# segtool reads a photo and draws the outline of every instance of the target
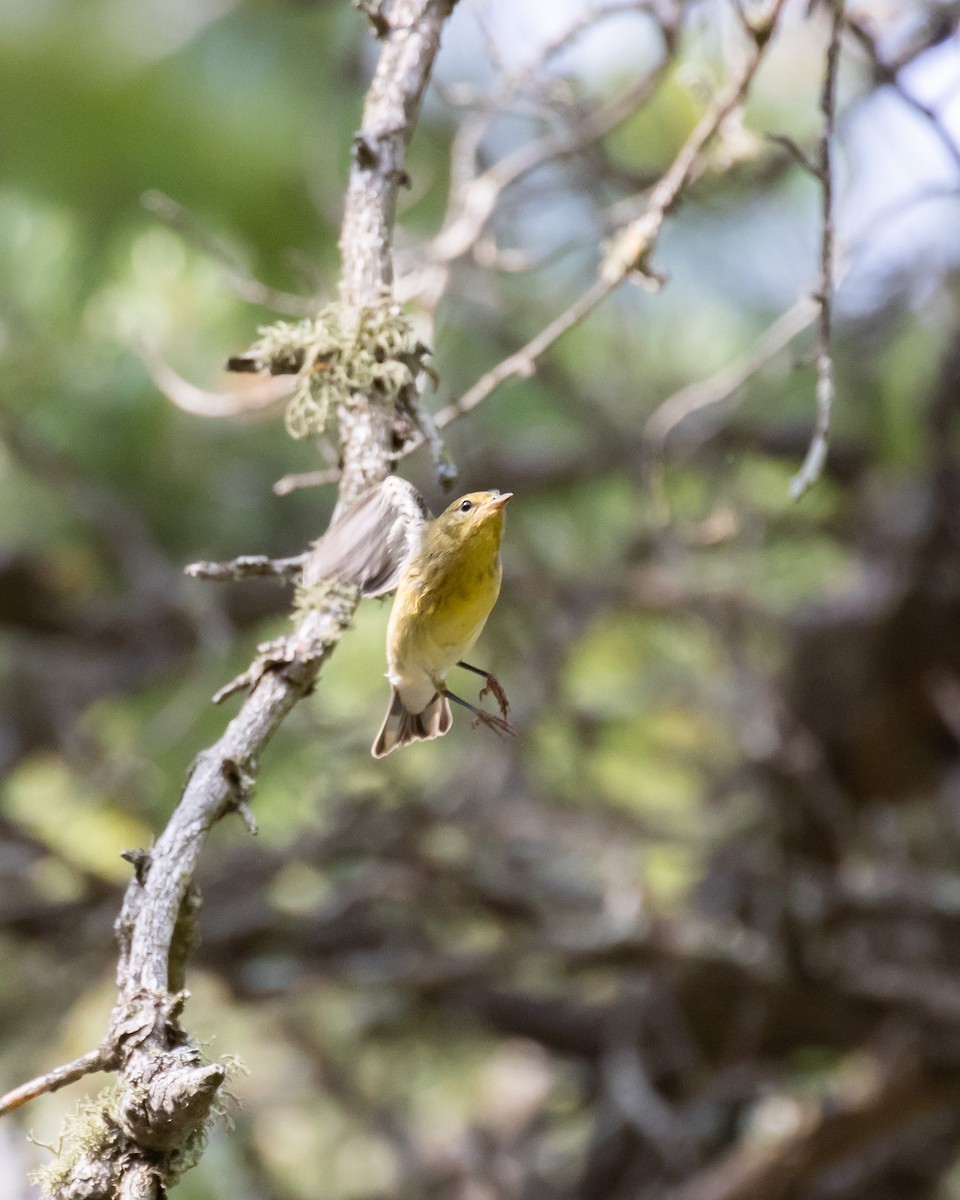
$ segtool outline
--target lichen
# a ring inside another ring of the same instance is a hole
[[[56,1200],[69,1185],[81,1158],[88,1157],[107,1160],[116,1158],[125,1140],[117,1118],[121,1090],[116,1084],[105,1088],[95,1099],[82,1101],[74,1112],[66,1117],[59,1141],[57,1155],[54,1161],[32,1173],[30,1180],[40,1188],[41,1200]]]
[[[335,579],[324,579],[305,587],[302,583],[297,586],[294,596],[292,618],[295,624],[308,614],[326,607],[329,601],[333,601],[338,607],[342,606],[346,608],[356,603],[358,590],[355,584]]]
[[[83,1195],[84,1200],[104,1200],[115,1195],[117,1183],[131,1163],[139,1163],[156,1174],[166,1187],[173,1187],[184,1174],[199,1162],[211,1132],[218,1124],[230,1122],[229,1109],[237,1102],[229,1092],[219,1089],[205,1118],[186,1134],[183,1144],[166,1153],[141,1151],[123,1131],[120,1118],[123,1105],[146,1097],[146,1089],[141,1085],[124,1087],[115,1083],[105,1089],[94,1099],[81,1102],[74,1113],[65,1119],[54,1161],[33,1173],[30,1180],[40,1187],[41,1200],[54,1200]],[[227,1081],[244,1070],[238,1059],[227,1059],[224,1063]],[[98,1181],[95,1194],[89,1190],[92,1178]],[[100,1191],[101,1181],[106,1190]]]
[[[258,339],[249,351],[257,370],[264,373],[297,373],[297,383],[286,410],[286,427],[291,436],[298,439],[325,433],[331,413],[355,394],[369,395],[376,392],[395,403],[407,389],[415,388],[418,374],[426,369],[429,352],[416,338],[412,322],[396,303],[355,310],[335,302],[325,305],[314,318],[293,323],[280,321],[260,329]]]

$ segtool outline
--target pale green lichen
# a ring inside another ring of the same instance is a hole
[[[81,1102],[74,1113],[66,1117],[60,1138],[56,1160],[32,1173],[31,1181],[39,1187],[42,1200],[53,1200],[68,1186],[80,1160],[87,1155],[106,1158],[114,1158],[125,1140],[118,1122],[120,1091],[119,1086],[113,1085],[106,1088],[94,1099]]]
[[[418,373],[429,369],[424,362],[429,352],[415,337],[413,325],[399,305],[388,304],[357,310],[332,302],[321,309],[315,318],[294,323],[281,322],[259,329],[259,337],[249,352],[258,371],[266,373],[297,373],[297,384],[286,409],[286,427],[291,436],[298,439],[324,433],[331,413],[353,395],[378,393],[396,402],[406,390],[415,386]]]
[[[324,579],[310,585],[299,584],[295,590],[292,615],[293,622],[298,622],[309,613],[332,606],[346,613],[356,604],[358,596],[358,587],[354,584],[335,579]]]
[[[74,1184],[74,1176],[84,1160],[109,1164],[118,1179],[125,1165],[140,1157],[121,1127],[120,1114],[123,1103],[145,1097],[147,1091],[139,1087],[124,1089],[113,1083],[93,1099],[81,1102],[74,1113],[66,1116],[54,1162],[32,1173],[30,1180],[40,1188],[41,1200],[56,1200]],[[230,1123],[229,1107],[236,1103],[235,1098],[221,1086],[205,1118],[185,1136],[183,1145],[157,1157],[155,1171],[167,1187],[173,1187],[184,1174],[198,1163],[206,1146],[211,1130],[219,1123]],[[223,1063],[226,1068],[225,1082],[243,1071],[239,1060],[226,1058]]]

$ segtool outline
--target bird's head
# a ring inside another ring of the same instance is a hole
[[[461,497],[448,506],[435,522],[435,533],[445,539],[449,538],[459,542],[470,540],[479,535],[493,535],[498,542],[503,527],[504,507],[514,493],[493,491],[472,492]]]

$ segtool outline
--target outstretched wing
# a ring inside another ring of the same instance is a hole
[[[358,585],[363,596],[380,596],[395,589],[404,565],[419,548],[424,524],[432,516],[420,492],[407,481],[396,476],[391,476],[365,493],[343,512],[311,548],[303,570],[303,584],[308,588],[324,579],[333,578]]]

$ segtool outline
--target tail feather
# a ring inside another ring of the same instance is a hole
[[[398,747],[419,740],[429,740],[447,734],[452,724],[452,717],[449,702],[445,696],[435,695],[428,705],[419,713],[410,712],[404,705],[396,688],[394,687],[385,718],[371,751],[374,758],[382,758]]]

